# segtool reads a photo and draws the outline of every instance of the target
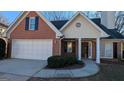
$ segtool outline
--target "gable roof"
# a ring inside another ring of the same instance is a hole
[[[105,32],[97,25],[87,17],[81,12],[77,12],[65,25],[60,29],[60,31],[64,31],[62,30],[67,27],[78,15],[81,15],[83,17],[90,23],[97,29],[97,31],[104,33],[104,37],[108,37],[109,35]]]
[[[94,23],[98,25],[102,30],[103,28],[103,32],[104,31],[111,36],[105,38],[112,39],[124,39],[124,37],[121,33],[117,32],[117,29],[109,29],[105,27],[105,26],[101,24],[101,19],[99,18],[93,18],[95,19],[91,19]]]
[[[10,36],[10,34],[13,30],[13,29],[17,27],[20,22],[30,13],[30,11],[26,11],[24,12],[24,11],[20,13],[20,14],[16,19],[9,27],[7,30],[7,32]],[[41,12],[37,11],[35,11],[47,24],[56,34],[56,37],[61,37],[62,35],[62,33],[49,21],[43,16]]]
[[[124,36],[118,32],[117,31],[116,29],[108,29],[104,26],[101,24],[101,22],[100,18],[94,18],[89,20],[93,21],[96,25],[97,25],[105,32],[110,36],[106,37],[108,39],[124,39]],[[64,25],[70,20],[59,20],[57,21],[51,21],[52,24],[55,25],[58,30],[60,30],[63,26]]]
[[[70,20],[57,20],[59,21],[55,20],[57,21],[51,21],[51,23],[55,26],[57,26],[55,27],[59,30]]]
[[[4,24],[5,23],[0,23],[0,26],[7,28],[8,28],[8,25]]]

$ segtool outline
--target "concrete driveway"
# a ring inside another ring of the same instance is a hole
[[[6,59],[4,60],[0,60],[0,73],[4,73],[14,75],[19,75],[27,77],[31,77],[32,76],[38,72],[47,65],[47,61],[39,60],[32,60],[18,59]]]

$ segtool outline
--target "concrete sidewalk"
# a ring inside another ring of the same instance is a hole
[[[98,73],[99,69],[99,67],[95,64],[96,63],[91,60],[83,60],[85,63],[85,67],[79,69],[75,69],[71,70],[73,69],[69,70],[59,70],[47,69],[43,69],[34,75],[33,76],[33,77],[48,78],[74,78],[85,77],[93,75],[97,73]]]
[[[0,81],[25,81],[31,78],[31,77],[28,76],[18,75],[6,73],[1,73],[0,71]]]
[[[9,81],[25,81],[32,77],[49,78],[72,78],[85,77],[90,76],[95,74],[99,71],[99,67],[91,60],[82,60],[85,62],[85,66],[83,68],[77,69],[60,70],[52,69],[45,69],[43,68],[47,65],[47,61],[36,60],[32,60],[16,59],[4,59],[6,60],[1,60],[0,63],[0,81],[4,81],[2,80]]]
[[[3,59],[5,60],[0,60],[0,81],[4,80],[9,81],[7,80],[12,81],[10,80],[14,81],[12,80],[17,81],[25,81],[32,77],[33,75],[40,71],[47,65],[47,61],[39,60],[34,60],[18,59]]]

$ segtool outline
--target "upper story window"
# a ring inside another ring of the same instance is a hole
[[[35,17],[26,17],[25,24],[25,29],[26,31],[31,30],[38,30],[39,21],[39,17],[37,16]]]
[[[36,25],[35,21],[35,17],[30,17],[29,20],[29,30],[35,30],[35,23]]]
[[[81,23],[79,21],[77,24],[76,22],[76,27],[79,27],[77,28],[81,27]]]

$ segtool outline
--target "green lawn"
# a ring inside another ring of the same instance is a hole
[[[46,81],[48,81],[46,80],[51,81],[72,81],[70,80],[75,81],[123,81],[124,79],[124,65],[114,64],[102,64],[98,65],[100,66],[100,72],[93,76],[83,78],[69,79],[49,79],[35,78],[28,79],[30,80],[43,81],[41,80]]]

